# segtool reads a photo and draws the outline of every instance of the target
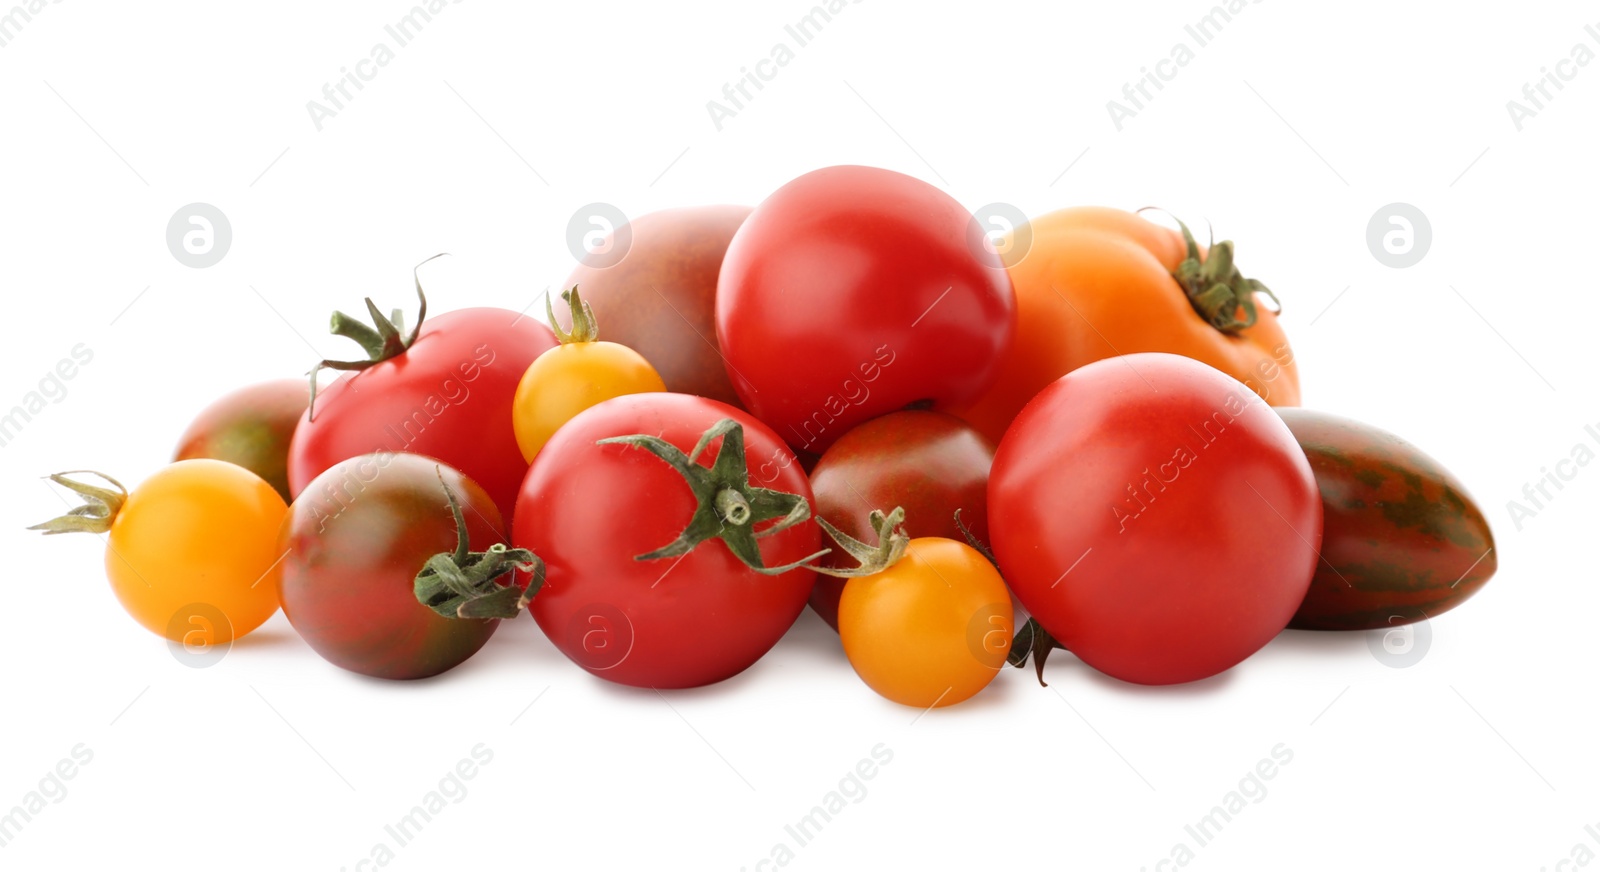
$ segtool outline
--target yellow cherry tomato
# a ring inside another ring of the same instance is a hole
[[[562,330],[549,307],[550,323],[561,343],[538,356],[520,380],[513,402],[513,424],[518,445],[525,459],[531,462],[554,433],[577,414],[601,402],[623,395],[666,391],[662,378],[641,354],[624,345],[600,340],[591,309],[579,298],[576,285],[563,295],[571,307],[573,328],[570,333]]]
[[[278,532],[288,507],[271,484],[238,465],[211,459],[189,459],[166,466],[129,493],[89,487],[57,475],[53,479],[85,496],[91,511],[37,526],[47,532],[108,532],[105,565],[109,582],[125,610],[150,631],[197,649],[227,643],[264,623],[279,607],[276,584],[266,576],[279,559]]]
[[[844,650],[854,670],[872,690],[895,702],[921,708],[942,707],[966,700],[989,684],[1005,664],[1013,634],[1013,614],[1009,593],[999,573],[979,552],[965,544],[939,537],[912,538],[903,557],[884,571],[847,581],[839,605],[838,626]]]

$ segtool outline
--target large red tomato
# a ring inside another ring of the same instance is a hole
[[[537,355],[557,344],[549,328],[532,318],[499,308],[468,308],[425,319],[409,348],[398,338],[376,357],[388,355],[319,389],[314,404],[297,426],[289,451],[289,483],[296,496],[315,477],[341,460],[380,451],[402,451],[433,457],[455,467],[483,486],[506,517],[510,517],[527,464],[517,444],[512,421],[513,398],[520,380]]]
[[[871,167],[837,166],[811,172],[784,185],[759,205],[735,234],[722,264],[716,300],[717,335],[734,386],[745,406],[796,448],[819,452],[858,423],[912,404],[942,409],[973,401],[990,383],[1016,328],[1012,287],[998,255],[987,244],[973,216],[949,195],[913,177]]]
[[[873,541],[875,535],[869,516],[875,510],[889,512],[898,506],[905,510],[904,532],[912,538],[936,537],[967,541],[954,516],[960,510],[962,526],[983,544],[988,542],[986,485],[995,450],[978,432],[959,418],[936,412],[904,409],[853,428],[830,447],[810,473],[818,516],[858,540]],[[838,629],[839,603],[846,579],[820,575],[810,600],[812,608],[833,628]],[[851,567],[850,556],[837,549],[823,563],[828,566]]]
[[[1149,353],[1108,359],[1086,365],[1050,384],[1023,409],[999,445],[989,483],[990,535],[1002,573],[1024,606],[1055,639],[1090,665],[1117,678],[1144,684],[1171,684],[1205,678],[1231,667],[1263,646],[1286,626],[1306,594],[1317,560],[1322,528],[1321,500],[1311,468],[1287,426],[1248,387],[1204,364],[1177,355]]]
[[[749,485],[788,494],[809,506],[812,494],[803,471],[781,439],[749,414],[713,400],[673,393],[651,393],[617,397],[585,410],[559,429],[537,456],[522,487],[513,524],[513,543],[544,558],[548,577],[529,609],[547,635],[564,654],[592,674],[624,684],[662,688],[699,686],[726,679],[748,668],[777,642],[804,607],[816,574],[805,567],[766,577],[743,563],[724,541],[705,540],[680,555],[641,560],[636,558],[674,543],[692,521],[710,523],[702,532],[717,533],[723,525],[740,526],[737,514],[707,517],[686,478],[649,449],[629,444],[597,444],[603,439],[646,433],[688,454],[707,430],[724,418],[740,424],[745,461],[731,469],[730,433],[713,440],[692,464],[703,471],[719,467],[734,474],[764,469]],[[820,529],[806,521],[754,540],[763,566],[778,567],[808,558],[820,550]],[[750,521],[757,536],[775,522]],[[719,487],[710,499],[726,500]],[[761,497],[751,493],[752,509]]]

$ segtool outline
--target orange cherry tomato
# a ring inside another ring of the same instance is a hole
[[[517,441],[524,458],[530,463],[554,433],[577,414],[601,402],[623,395],[666,391],[666,387],[660,375],[642,355],[627,346],[598,340],[594,316],[587,303],[580,301],[576,285],[562,296],[569,301],[573,318],[572,332],[562,331],[551,310],[548,316],[561,344],[542,353],[530,365],[518,385],[513,402],[513,424]]]
[[[1274,311],[1260,303],[1266,290],[1232,268],[1232,243],[1222,242],[1199,254],[1188,288],[1175,276],[1190,254],[1183,235],[1129,212],[1103,207],[1075,207],[1047,214],[1012,232],[999,246],[1014,288],[1018,312],[1016,336],[989,391],[976,402],[955,412],[997,444],[1022,407],[1049,383],[1086,364],[1112,356],[1142,352],[1168,352],[1193,358],[1231,375],[1275,406],[1299,406],[1300,388],[1292,350]],[[1190,287],[1200,298],[1191,303]],[[1211,321],[1200,312],[1211,309]],[[1213,272],[1199,273],[1209,263]]]
[[[943,707],[966,700],[989,684],[1005,664],[1013,636],[1013,615],[1010,594],[996,569],[978,552],[964,543],[937,537],[912,538],[903,557],[884,571],[847,581],[839,604],[838,627],[846,655],[858,675],[876,692],[892,701],[919,708]]]
[[[129,493],[90,487],[56,475],[53,479],[85,496],[92,511],[37,526],[47,532],[108,532],[105,566],[110,585],[126,611],[147,629],[174,641],[200,647],[228,643],[263,624],[279,607],[276,585],[267,575],[282,554],[275,544],[287,508],[280,494],[263,479],[238,465],[213,459],[189,459],[166,466]]]

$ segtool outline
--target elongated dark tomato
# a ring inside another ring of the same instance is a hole
[[[506,540],[499,510],[484,489],[455,469],[419,455],[390,452],[359,456],[336,464],[308,484],[294,503],[280,533],[278,582],[284,611],[295,629],[319,655],[340,667],[369,676],[396,679],[423,678],[448,670],[477,652],[497,628],[498,620],[443,618],[416,599],[413,581],[431,555],[455,550],[457,538],[454,519],[440,482],[441,475],[460,503],[473,552]]]
[[[1278,410],[1309,459],[1323,502],[1324,532],[1319,563],[1306,598],[1289,626],[1298,629],[1359,630],[1391,627],[1436,617],[1477,593],[1497,569],[1492,533],[1484,515],[1459,481],[1437,461],[1398,437],[1377,428],[1329,414],[1297,408]]]

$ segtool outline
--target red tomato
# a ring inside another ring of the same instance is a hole
[[[837,166],[811,172],[786,184],[761,203],[735,234],[720,271],[716,304],[717,335],[734,386],[745,406],[796,448],[820,452],[856,424],[913,404],[941,409],[972,401],[989,386],[1016,327],[1011,280],[970,213],[946,193],[910,176],[870,167]]]
[[[296,630],[319,655],[340,667],[369,676],[396,679],[422,678],[451,669],[480,649],[496,629],[499,620],[443,618],[417,599],[413,582],[430,557],[456,549],[458,529],[442,487],[449,486],[460,504],[472,551],[484,551],[505,539],[500,512],[483,489],[458,471],[430,459],[410,454],[389,452],[352,458],[336,464],[314,480],[293,504],[280,532],[280,551],[287,551],[276,572],[284,612]]]
[[[705,541],[679,557],[645,560],[634,559],[672,543],[695,515],[698,503],[684,477],[648,450],[597,440],[635,434],[656,435],[688,453],[707,429],[725,417],[742,424],[749,470],[765,466],[773,475],[759,486],[811,499],[811,490],[796,460],[776,434],[747,413],[709,399],[671,393],[649,393],[613,398],[582,412],[557,431],[535,459],[520,494],[512,532],[515,547],[530,549],[546,562],[546,582],[529,607],[544,632],[564,654],[592,674],[627,685],[672,688],[700,686],[726,679],[748,668],[777,642],[804,607],[816,574],[804,567],[768,578],[747,567],[720,541]],[[809,521],[758,540],[763,564],[772,568],[801,560],[820,550],[820,529]],[[710,444],[697,463],[708,467],[727,436]]]
[[[955,522],[955,512],[960,509],[962,522],[980,542],[988,543],[986,487],[995,449],[972,427],[952,416],[936,412],[908,410],[888,414],[851,429],[827,450],[810,474],[818,516],[858,540],[875,541],[869,517],[873,509],[887,512],[898,506],[906,510],[904,529],[912,538],[937,537],[963,542],[967,541]],[[838,630],[838,608],[846,579],[820,575],[810,600],[812,608],[832,627]],[[849,567],[853,561],[840,549],[823,560],[828,566]]]
[[[1233,666],[1263,646],[1285,627],[1304,598],[1315,568],[1322,529],[1321,501],[1311,468],[1288,428],[1248,387],[1204,364],[1174,354],[1126,355],[1089,364],[1051,383],[1022,410],[997,450],[989,485],[990,531],[1001,571],[1023,605],[1055,639],[1091,666],[1120,679],[1143,684],[1172,684],[1205,678]]]
[[[289,486],[297,496],[313,478],[342,460],[379,451],[402,451],[433,457],[462,471],[487,490],[504,516],[509,517],[527,464],[516,441],[512,421],[513,398],[520,379],[536,356],[557,344],[550,330],[535,319],[499,308],[472,308],[448,312],[426,320],[414,345],[393,357],[359,372],[348,373],[318,391],[314,407],[301,420],[290,447]]]

